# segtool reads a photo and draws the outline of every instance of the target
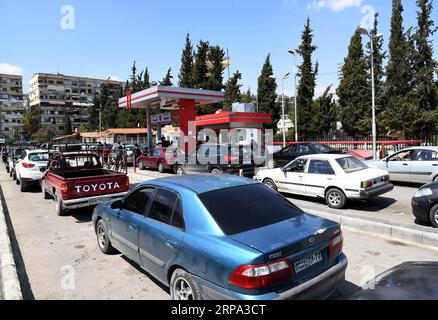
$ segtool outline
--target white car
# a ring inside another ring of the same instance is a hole
[[[321,198],[325,199],[329,207],[337,209],[341,209],[345,206],[348,199],[367,199],[378,196],[391,191],[393,189],[393,185],[389,183],[389,176],[387,171],[383,170],[370,168],[363,162],[350,156],[341,155],[317,154],[305,156],[298,158],[282,168],[274,169],[260,169],[254,179],[256,179],[271,188],[280,192]]]
[[[438,147],[413,147],[405,149],[387,157],[385,159],[377,161],[367,161],[368,166],[380,169],[387,170],[389,173],[391,181],[422,183],[438,182]]]
[[[26,150],[16,164],[15,171],[16,169],[16,182],[20,187],[21,192],[25,192],[30,186],[35,185],[39,185],[42,175],[46,170],[48,164],[49,158],[49,154],[47,150]]]

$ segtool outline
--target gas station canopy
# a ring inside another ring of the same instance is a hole
[[[128,102],[130,102],[130,106],[133,108],[145,109],[149,107],[152,109],[171,110],[177,110],[181,107],[180,100],[190,100],[194,102],[196,106],[203,106],[214,103],[222,102],[224,99],[224,93],[219,91],[215,91],[183,88],[163,86],[157,86],[132,94],[131,96],[124,97],[119,100],[119,107],[124,108],[128,108]]]

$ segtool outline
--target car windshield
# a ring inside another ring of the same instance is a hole
[[[321,144],[315,144],[313,145],[319,152],[324,153],[331,153],[336,151],[336,150],[327,145]]]
[[[36,162],[47,162],[49,159],[49,154],[47,153],[33,153],[29,154],[29,161]]]
[[[297,207],[276,192],[267,188],[261,184],[253,184],[251,185],[241,186],[203,193],[198,196],[218,225],[226,235],[232,235],[263,227],[300,216],[303,212]]]
[[[344,157],[346,158],[341,158],[336,160],[337,162],[346,173],[350,173],[367,169],[368,167],[366,164],[359,160],[355,158],[351,157]]]

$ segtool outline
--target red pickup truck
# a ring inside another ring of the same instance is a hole
[[[64,215],[67,210],[93,206],[105,202],[113,200],[121,199],[129,190],[130,185],[128,176],[124,173],[115,172],[103,169],[99,155],[95,153],[87,152],[72,152],[68,153],[58,153],[53,155],[50,159],[47,171],[43,174],[41,183],[44,199],[48,199],[53,198],[56,203],[56,211],[58,215]]]

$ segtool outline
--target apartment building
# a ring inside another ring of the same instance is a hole
[[[31,108],[37,110],[40,114],[42,124],[51,124],[56,126],[58,135],[65,134],[66,129],[65,125],[66,115],[69,115],[73,130],[79,129],[81,125],[88,122],[89,112],[94,96],[99,93],[104,84],[109,86],[110,91],[114,94],[118,94],[124,84],[119,81],[96,79],[84,77],[71,76],[60,74],[35,73],[29,81],[29,102]]]
[[[23,119],[24,111],[22,83],[22,76],[16,75],[0,74],[0,111],[1,117],[0,121],[1,125],[0,132],[0,137],[7,139],[12,139],[16,138],[19,139],[23,130]]]

